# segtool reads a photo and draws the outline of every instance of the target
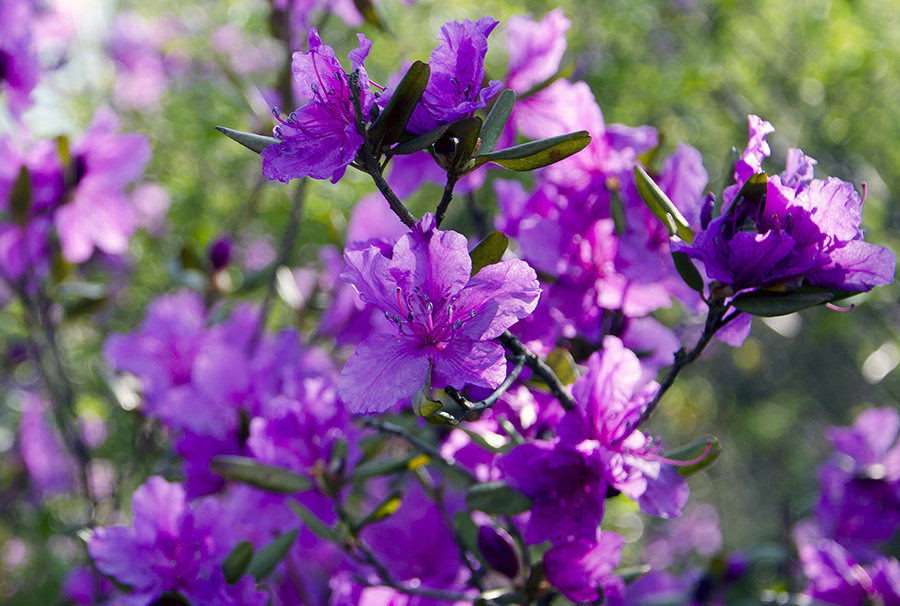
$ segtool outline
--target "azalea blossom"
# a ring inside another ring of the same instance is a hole
[[[395,332],[372,334],[360,344],[343,369],[339,385],[341,398],[353,412],[382,412],[421,389],[430,375],[433,387],[451,386],[460,389],[468,384],[491,388],[498,387],[507,374],[503,347],[493,340],[535,308],[540,291],[535,271],[521,260],[510,260],[486,266],[472,277],[466,237],[456,232],[436,230],[434,216],[429,213],[395,244],[389,254],[377,245],[345,252],[346,271],[340,276],[355,287],[363,301],[378,308],[395,327]]]
[[[334,184],[342,177],[347,167],[355,158],[365,139],[358,131],[348,76],[337,60],[331,46],[324,45],[315,27],[308,32],[308,52],[294,52],[292,66],[294,81],[301,93],[309,96],[308,102],[283,120],[275,114],[280,123],[274,130],[274,136],[281,141],[268,146],[262,153],[263,172],[269,179],[287,182],[295,178],[311,177],[318,179],[330,179]],[[374,99],[363,63],[373,43],[362,34],[358,34],[359,47],[349,54],[353,71],[358,73],[361,92],[361,108],[366,122]]]
[[[893,281],[895,257],[888,249],[863,241],[863,232],[860,228],[863,200],[852,185],[835,178],[813,179],[813,161],[798,150],[790,151],[787,169],[779,175],[769,176],[758,191],[743,186],[754,174],[761,174],[761,161],[771,153],[764,136],[774,131],[772,124],[750,115],[750,142],[735,167],[736,184],[724,192],[727,207],[722,215],[703,226],[690,246],[682,246],[680,250],[703,264],[708,277],[733,293],[778,284],[786,284],[796,287],[806,284],[845,291],[864,291]]]

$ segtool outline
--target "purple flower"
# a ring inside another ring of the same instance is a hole
[[[729,205],[724,214],[699,231],[690,246],[682,246],[681,250],[703,264],[708,277],[733,293],[780,283],[796,287],[804,283],[825,288],[849,291],[864,291],[893,281],[895,256],[887,249],[863,241],[861,228],[862,200],[852,185],[834,178],[811,180],[813,161],[796,150],[789,155],[789,168],[780,175],[768,177],[764,195],[750,193],[737,198],[737,191],[752,175],[761,172],[761,162],[770,152],[765,136],[773,130],[770,124],[750,115],[750,142],[735,168],[736,185],[725,192],[725,198]]]
[[[137,134],[117,134],[118,120],[110,110],[99,110],[86,134],[72,146],[72,160],[74,180],[71,200],[59,207],[54,216],[63,257],[67,262],[78,263],[86,261],[97,248],[108,254],[119,255],[127,252],[129,239],[136,227],[135,210],[124,190],[127,186],[140,178],[151,155],[149,142],[145,136]]]
[[[623,603],[625,592],[625,583],[621,578],[613,574],[613,569],[618,565],[625,540],[619,535],[609,532],[599,532],[596,540],[580,538],[556,545],[546,552],[543,559],[547,580],[573,602],[592,602],[602,597],[606,606],[618,606]]]
[[[467,384],[495,388],[505,379],[506,364],[502,346],[492,340],[534,309],[540,292],[535,272],[521,260],[510,260],[487,266],[472,277],[466,238],[457,232],[436,230],[434,216],[427,213],[413,230],[399,239],[388,256],[379,245],[345,252],[347,269],[341,277],[355,286],[363,301],[377,307],[396,327],[396,334],[374,333],[361,343],[342,371],[339,386],[341,397],[353,412],[382,412],[421,389],[430,373],[433,386],[462,388]]]
[[[231,536],[220,506],[214,500],[206,499],[192,507],[188,504],[183,486],[152,476],[146,483],[135,491],[132,499],[133,527],[113,526],[96,529],[88,544],[88,551],[100,572],[133,589],[122,602],[138,606],[148,605],[165,592],[179,592],[193,603],[259,604],[265,602],[266,595],[255,590],[249,577],[234,585],[226,585],[220,565],[237,540]]]
[[[30,106],[30,95],[38,80],[40,69],[38,64],[32,36],[35,29],[35,18],[33,4],[30,0],[5,0],[0,5],[0,91],[8,96],[10,108],[16,116]]]
[[[330,178],[333,183],[339,180],[362,146],[364,138],[357,130],[356,119],[347,74],[337,60],[331,47],[322,43],[315,27],[308,32],[308,52],[294,52],[292,67],[294,80],[301,93],[309,96],[308,102],[275,127],[274,135],[281,142],[270,145],[262,152],[263,172],[269,179],[287,182],[295,178],[311,177],[319,179]],[[363,121],[367,121],[374,97],[369,88],[368,76],[363,65],[372,43],[362,34],[358,34],[359,47],[350,53],[353,71],[359,72]]]
[[[894,408],[873,408],[865,411],[858,416],[852,427],[830,429],[828,436],[838,453],[834,461],[826,464],[819,473],[823,491],[817,507],[818,518],[831,537],[843,541],[877,541],[888,540],[900,525],[900,444],[896,441],[900,428],[900,416]]]
[[[563,442],[578,444],[584,449],[589,448],[601,458],[609,485],[637,502],[645,513],[666,518],[678,517],[688,497],[689,491],[686,481],[655,452],[660,448],[652,439],[633,427],[643,410],[660,388],[654,380],[642,385],[643,373],[636,355],[624,347],[618,338],[608,336],[603,343],[603,350],[592,355],[587,362],[589,372],[576,382],[572,393],[578,407],[560,423],[559,434]]]
[[[50,422],[51,405],[35,394],[26,394],[22,400],[22,414],[19,427],[19,449],[36,493],[45,496],[70,492],[77,486],[76,477],[77,462],[65,448],[63,440],[58,431]]]
[[[489,17],[484,17],[476,22],[466,20],[462,22],[455,21],[446,23],[438,36],[439,44],[432,53],[429,64],[431,73],[428,84],[408,124],[408,131],[418,134],[426,132],[442,124],[469,116],[476,110],[487,106],[487,100],[499,92],[503,86],[501,82],[491,81],[486,87],[482,88],[485,75],[484,60],[487,50],[487,37],[499,22]]]

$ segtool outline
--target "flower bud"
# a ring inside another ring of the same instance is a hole
[[[222,236],[211,245],[208,252],[208,257],[214,271],[219,271],[229,264],[231,253],[231,239],[227,236]]]
[[[496,570],[510,578],[516,578],[520,568],[519,557],[512,539],[505,530],[484,525],[479,528],[477,543],[479,550],[487,563]]]

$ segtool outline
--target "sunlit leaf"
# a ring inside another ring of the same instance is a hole
[[[587,130],[567,134],[531,142],[501,150],[480,154],[476,158],[476,165],[492,162],[512,170],[521,171],[529,171],[544,167],[564,159],[584,149],[592,140]]]
[[[479,154],[485,154],[493,151],[497,141],[502,133],[514,107],[517,95],[510,88],[502,91],[496,100],[482,127],[480,136],[481,140],[481,145],[479,149]]]
[[[721,446],[717,438],[713,437],[705,437],[666,453],[664,458],[672,460],[693,463],[676,467],[677,471],[683,476],[688,476],[701,470],[712,464],[721,454]]]
[[[634,172],[635,182],[639,193],[644,202],[657,218],[664,223],[670,232],[670,236],[676,235],[686,242],[691,243],[694,237],[694,233],[687,220],[663,191],[640,165],[635,165]]]
[[[280,142],[272,137],[230,129],[225,127],[217,126],[215,128],[220,132],[251,150],[257,153],[261,153],[267,146]]]
[[[474,248],[469,253],[472,260],[471,276],[476,275],[480,270],[489,265],[495,264],[500,262],[508,246],[509,241],[506,235],[501,232],[494,232],[485,238]]]

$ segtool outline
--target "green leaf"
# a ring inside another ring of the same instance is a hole
[[[410,67],[391,95],[386,106],[378,118],[369,129],[368,134],[373,144],[376,158],[382,148],[388,147],[399,140],[408,122],[426,87],[430,77],[430,66],[422,61],[416,61]]]
[[[854,294],[844,291],[835,291],[807,286],[785,293],[767,290],[760,290],[742,294],[735,298],[730,304],[739,310],[757,316],[766,317],[772,317],[785,315],[836,300]]]
[[[24,226],[28,221],[30,211],[32,204],[32,180],[27,167],[23,165],[20,169],[9,196],[9,203],[13,220],[20,226]]]
[[[702,294],[704,287],[704,282],[699,272],[689,256],[685,253],[673,251],[672,256],[676,269],[686,284],[692,289]]]
[[[247,572],[253,576],[257,581],[260,581],[270,574],[287,553],[299,534],[298,529],[294,529],[279,536],[267,545],[254,554],[247,568]]]
[[[482,154],[476,155],[476,167],[489,161],[509,169],[519,171],[528,171],[547,166],[566,158],[583,149],[590,143],[591,138],[587,131],[581,131],[531,142],[505,149]]]
[[[489,452],[500,454],[509,452],[513,448],[513,444],[503,436],[492,432],[487,436],[462,426],[458,428],[465,432],[476,445]]]
[[[420,457],[416,455],[410,455],[400,458],[384,459],[370,462],[357,466],[349,478],[353,481],[358,481],[373,477],[390,475],[406,471],[410,469],[410,464]]]
[[[669,230],[670,236],[678,235],[681,239],[690,244],[693,240],[694,233],[686,219],[662,190],[640,165],[635,165],[634,172],[635,182],[639,193],[644,202],[648,207],[666,226]]]
[[[638,565],[619,568],[613,570],[613,573],[623,579],[623,581],[627,584],[633,583],[647,574],[651,571],[652,567],[646,564],[644,565]]]
[[[468,552],[474,555],[484,566],[488,566],[477,546],[478,526],[473,522],[469,513],[463,509],[455,513],[453,518],[454,534],[458,544]]]
[[[214,127],[220,132],[251,150],[259,154],[267,147],[272,144],[279,143],[278,139],[271,137],[235,130],[219,126]]]
[[[550,352],[547,357],[547,363],[564,385],[574,384],[578,376],[577,368],[574,359],[568,350],[557,347]]]
[[[252,458],[229,455],[221,455],[212,458],[209,467],[212,472],[227,479],[243,483],[270,492],[282,494],[293,494],[311,489],[313,485],[309,479],[286,469],[261,463]]]
[[[221,566],[227,583],[232,585],[236,583],[245,572],[253,556],[254,551],[252,545],[249,541],[245,540],[238,543],[224,560]]]
[[[371,0],[353,0],[355,6],[359,12],[364,18],[365,22],[374,26],[383,31],[387,31],[386,26],[380,18]]]
[[[328,541],[337,542],[341,542],[341,534],[337,529],[330,527],[325,524],[314,514],[305,507],[296,501],[291,500],[287,503],[301,519],[306,527],[317,536]]]
[[[469,507],[486,513],[502,515],[513,515],[521,513],[530,509],[533,503],[532,499],[513,489],[502,482],[489,482],[476,484],[469,488],[466,495],[466,502]]]
[[[452,125],[452,123],[442,125],[423,134],[403,142],[390,149],[387,153],[392,156],[397,155],[407,155],[429,148],[442,137]]]
[[[485,121],[480,134],[481,141],[480,154],[484,154],[493,151],[494,147],[502,132],[510,116],[514,106],[516,98],[515,92],[510,89],[504,89],[497,98],[490,112]]]
[[[480,270],[489,265],[495,264],[500,262],[508,246],[509,241],[506,235],[501,232],[494,232],[481,241],[469,254],[472,260],[471,276],[475,276]]]
[[[712,464],[721,454],[721,446],[717,438],[713,437],[704,437],[689,444],[678,448],[665,454],[666,459],[678,461],[692,461],[704,457],[689,465],[681,466],[677,466],[677,471],[683,476],[688,476],[701,470]]]

